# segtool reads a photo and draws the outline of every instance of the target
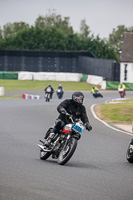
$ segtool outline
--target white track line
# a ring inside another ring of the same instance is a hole
[[[95,108],[96,104],[93,104],[90,109],[92,113],[94,118],[95,118],[101,122],[108,127],[116,131],[124,133],[128,135],[133,136],[133,134],[131,134],[128,132],[120,130],[109,125],[109,124],[98,118],[94,111],[94,106]]]

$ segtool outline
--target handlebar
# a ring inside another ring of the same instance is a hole
[[[66,113],[66,117],[67,115],[68,117],[72,122],[73,123],[80,121],[77,117],[77,119],[73,119],[73,115],[71,115],[68,113]]]

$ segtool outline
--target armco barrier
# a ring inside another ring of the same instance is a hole
[[[18,80],[34,80],[34,72],[19,72],[18,75]]]
[[[22,94],[22,98],[25,99],[38,100],[40,99],[40,96],[38,95],[34,95],[26,94]]]
[[[88,75],[87,82],[88,83],[96,85],[101,85],[103,80],[103,77],[102,76]]]
[[[64,73],[58,72],[60,73],[56,72],[19,72],[18,75],[18,80],[33,80],[46,81],[50,80],[48,81],[69,81],[80,82],[81,78],[82,78],[82,74],[76,73]]]

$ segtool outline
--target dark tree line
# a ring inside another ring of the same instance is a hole
[[[50,13],[44,17],[45,16],[39,16],[36,20],[34,26],[29,26],[26,22],[21,22],[9,23],[3,26],[3,29],[0,29],[0,49],[5,50],[34,50],[57,51],[91,51],[97,58],[112,59],[119,61],[119,44],[121,37],[122,33],[126,30],[127,31],[133,31],[132,27],[129,29],[124,26],[119,26],[117,30],[113,29],[113,33],[109,35],[109,39],[102,39],[98,36],[94,37],[89,28],[87,24],[85,19],[81,20],[80,29],[80,33],[74,33],[73,29],[69,22],[69,17],[64,17],[63,19],[61,15],[57,15],[54,13]]]

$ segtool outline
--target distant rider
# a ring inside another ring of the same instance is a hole
[[[95,98],[97,97],[97,92],[99,92],[99,89],[97,87],[93,86],[91,90],[92,93]]]
[[[126,94],[125,89],[125,85],[122,83],[120,83],[118,87],[118,91],[121,91],[119,90],[123,89],[124,95],[125,97]]]
[[[62,97],[64,93],[63,88],[61,84],[60,83],[57,89],[56,93],[61,93],[61,95]]]
[[[46,93],[50,93],[50,97],[52,100],[52,98],[54,91],[53,87],[50,85],[48,85],[44,90],[46,95]]]

